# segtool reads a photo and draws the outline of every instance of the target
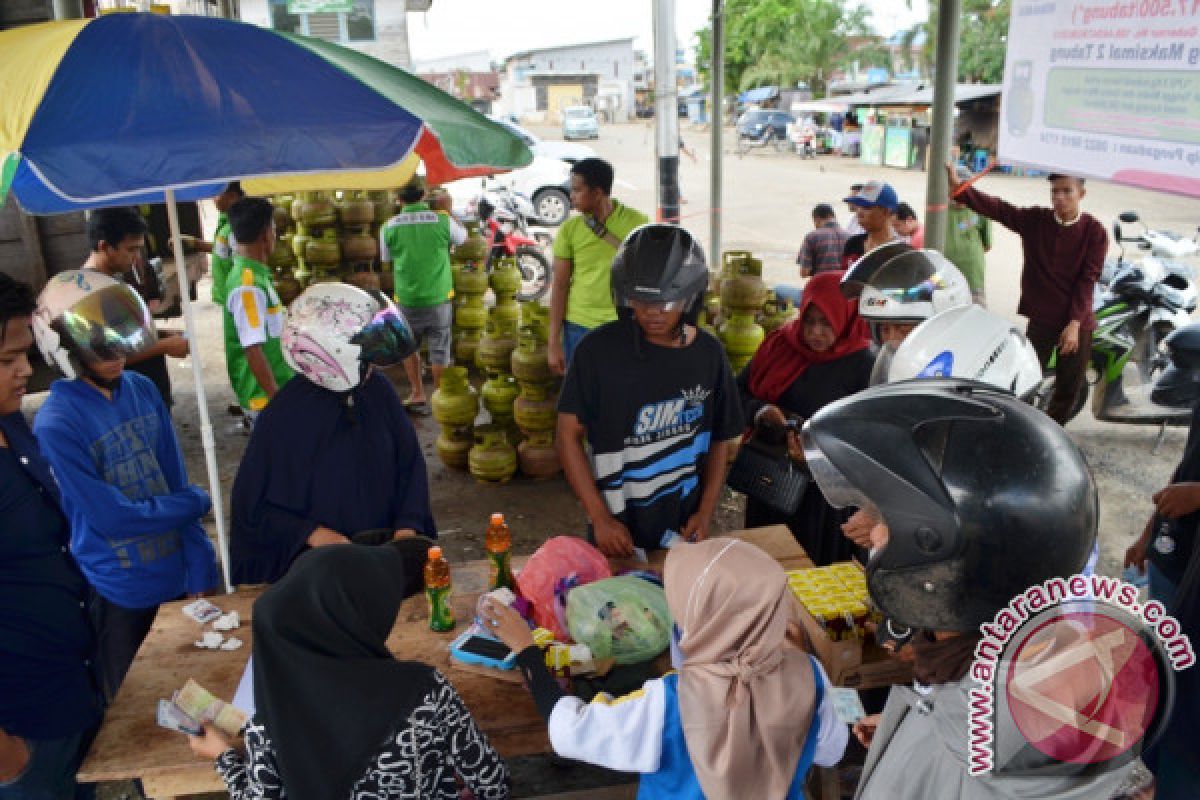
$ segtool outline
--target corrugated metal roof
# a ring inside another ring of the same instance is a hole
[[[848,95],[826,98],[828,102],[841,104],[849,107],[866,106],[931,105],[933,100],[933,88],[922,85],[915,86],[883,86],[875,90]],[[1000,95],[1002,91],[1002,84],[959,84],[956,88],[955,105],[987,97]]]

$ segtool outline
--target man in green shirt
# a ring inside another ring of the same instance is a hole
[[[949,204],[947,230],[944,254],[965,276],[970,286],[973,302],[986,307],[985,282],[986,254],[992,247],[990,220],[960,203],[951,200]],[[964,166],[958,168],[959,181],[970,180],[971,174]]]
[[[238,181],[232,181],[213,200],[218,213],[215,231],[211,242],[184,235],[185,245],[197,251],[210,253],[210,268],[212,280],[212,301],[225,308],[225,290],[227,278],[232,267],[236,241],[232,234],[227,213],[233,204],[246,196]],[[226,323],[231,322],[226,313]]]
[[[430,203],[425,202],[425,181],[417,176],[401,192],[400,197],[404,204],[400,212],[380,228],[380,253],[386,269],[390,263],[394,268],[395,297],[418,343],[426,342],[432,369],[434,389],[439,386],[442,373],[450,361],[453,317],[453,282],[450,260],[450,247],[460,245],[466,238],[466,230],[450,213],[450,195],[442,193]],[[412,392],[404,404],[411,412],[429,414],[423,381],[419,350],[403,362]]]
[[[225,340],[227,368],[232,387],[247,418],[251,420],[292,376],[292,371],[283,358],[280,339],[284,325],[286,313],[273,284],[272,273],[266,262],[275,245],[276,235],[271,202],[265,198],[247,197],[233,203],[228,212],[231,231],[237,242],[231,270],[226,278],[224,290],[226,307],[234,325],[226,330]]]
[[[210,250],[211,256],[210,262],[212,275],[213,301],[225,308],[225,289],[228,276],[233,267],[234,249],[236,242],[228,218],[228,213],[233,204],[245,196],[239,181],[233,181],[214,200],[218,213],[217,225]]]
[[[615,173],[609,163],[596,157],[576,162],[570,172],[572,207],[581,213],[565,221],[555,237],[548,352],[549,365],[558,374],[564,374],[577,344],[588,331],[617,318],[611,295],[611,266],[618,247],[633,230],[649,221],[645,214],[625,206],[610,196]]]

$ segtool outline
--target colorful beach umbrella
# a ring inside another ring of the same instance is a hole
[[[389,188],[405,184],[421,159],[431,183],[519,168],[531,162],[529,148],[508,130],[406,71],[327,42],[227,20],[206,17],[121,14],[86,20],[60,21],[0,31],[0,195],[10,190],[27,212],[45,214],[109,205],[164,202],[164,188],[172,187],[178,200],[214,196],[229,180],[271,175],[271,184],[246,183],[249,191],[337,188]]]
[[[27,212],[44,214],[139,203],[166,203],[177,260],[182,252],[176,201],[211,197],[236,178],[251,192],[325,188],[391,188],[406,183],[422,159],[431,183],[518,168],[533,160],[526,145],[506,129],[408,73],[337,45],[223,19],[131,13],[0,30],[0,203],[10,191]],[[201,433],[226,588],[230,590],[227,538],[215,448],[198,347],[191,354]],[[185,267],[177,263],[188,340],[197,342]]]

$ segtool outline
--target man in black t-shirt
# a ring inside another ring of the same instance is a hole
[[[695,318],[708,277],[703,253],[688,232],[674,225],[645,225],[631,233],[613,261],[612,286],[619,319],[596,328],[582,339],[572,360],[559,399],[558,442],[566,476],[588,515],[598,547],[609,556],[631,556],[634,547],[653,549],[670,546],[678,538],[696,541],[706,538],[724,479],[731,439],[742,433],[741,411],[732,372],[717,339],[696,327]]]

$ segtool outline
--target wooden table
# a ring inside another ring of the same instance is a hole
[[[223,792],[225,787],[209,761],[199,759],[190,750],[185,736],[158,728],[154,718],[157,699],[168,698],[190,678],[228,702],[233,696],[252,647],[252,605],[263,590],[259,587],[213,598],[222,611],[239,611],[242,627],[230,634],[244,641],[243,648],[232,652],[199,650],[193,643],[205,628],[182,614],[183,601],[164,604],[123,683],[77,776],[83,783],[141,778],[147,798],[164,799],[208,792]],[[422,594],[409,598],[402,606],[388,645],[398,658],[421,660],[446,674],[495,749],[506,758],[551,752],[545,726],[526,690],[480,672],[459,669],[450,661],[448,645],[474,615],[478,595],[486,589],[487,562],[477,561],[455,567],[453,605],[460,624],[453,633],[439,634],[428,630],[428,609]],[[784,525],[728,534],[754,542],[791,570],[812,565]],[[651,565],[660,565],[665,554],[655,554]]]

